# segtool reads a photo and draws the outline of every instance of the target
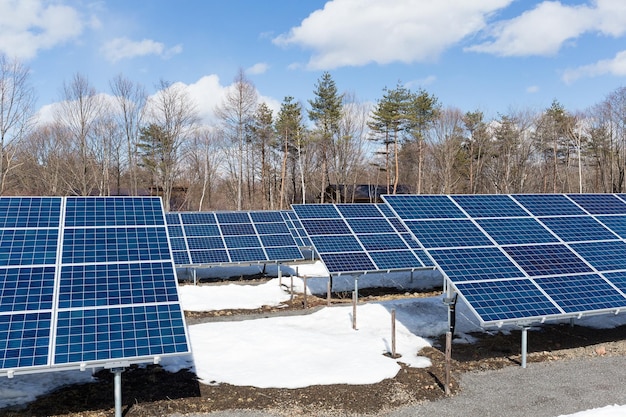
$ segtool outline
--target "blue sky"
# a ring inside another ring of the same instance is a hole
[[[61,87],[76,73],[84,74],[98,91],[109,92],[109,81],[119,73],[144,85],[151,94],[160,80],[185,83],[207,115],[241,68],[263,98],[276,108],[285,96],[292,96],[306,104],[313,96],[315,84],[325,70],[330,72],[340,91],[353,92],[359,100],[376,102],[385,87],[394,87],[399,81],[414,90],[421,88],[436,96],[441,104],[467,111],[480,110],[490,117],[514,109],[544,110],[556,99],[571,111],[582,110],[603,100],[610,93],[626,84],[626,2],[619,0],[532,1],[528,0],[329,0],[183,0],[179,1],[163,0],[0,0],[0,51],[9,57],[17,57],[30,67],[39,107],[61,100]]]

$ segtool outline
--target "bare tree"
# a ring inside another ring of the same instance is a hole
[[[123,131],[126,143],[126,152],[131,195],[137,195],[138,182],[137,143],[140,130],[143,118],[147,96],[144,87],[139,84],[136,84],[119,74],[111,81],[110,86],[112,92],[115,96],[117,105],[117,115],[118,123]]]
[[[142,129],[142,139],[141,144],[145,152],[143,157],[153,158],[157,165],[157,178],[162,189],[164,209],[169,212],[172,196],[172,192],[177,173],[180,156],[181,147],[185,141],[194,136],[199,120],[197,112],[197,107],[182,84],[174,84],[161,80],[156,94],[150,97],[147,104],[151,124],[146,128]]]
[[[69,167],[73,175],[75,183],[73,193],[84,196],[89,194],[95,184],[97,174],[93,165],[93,150],[90,142],[96,124],[104,106],[101,96],[97,95],[95,88],[91,86],[87,78],[80,74],[75,74],[70,83],[63,83],[62,100],[56,112],[56,116],[67,129],[70,136],[70,143],[74,146],[77,153],[77,164],[73,164]],[[95,147],[101,145],[96,143]]]
[[[6,184],[6,178],[12,168],[16,149],[15,145],[27,135],[33,126],[34,91],[29,83],[29,69],[16,60],[8,60],[5,56],[0,54],[0,195],[4,193]]]
[[[254,86],[246,77],[244,72],[241,68],[233,84],[228,90],[221,104],[216,108],[215,113],[220,120],[222,129],[225,134],[237,148],[237,168],[236,172],[237,180],[237,210],[243,210],[243,198],[244,164],[246,145],[246,135],[247,127],[251,125],[257,108],[258,95]]]

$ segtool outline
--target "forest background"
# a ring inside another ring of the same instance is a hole
[[[200,109],[183,84],[161,80],[151,95],[144,86],[120,74],[109,81],[110,91],[96,91],[85,74],[76,73],[61,86],[62,97],[52,110],[52,118],[41,119],[35,106],[37,94],[30,81],[30,70],[23,62],[0,55],[0,195],[163,195],[166,210],[288,209],[291,203],[355,202],[358,186],[366,187],[371,202],[381,193],[533,193],[624,192],[626,177],[626,87],[607,92],[603,101],[592,103],[585,110],[569,111],[556,98],[547,109],[507,110],[488,120],[480,110],[462,109],[441,101],[422,87],[413,91],[399,82],[394,86],[381,86],[380,98],[374,103],[360,102],[354,92],[342,92],[330,72],[324,72],[311,88],[314,98],[303,102],[295,97],[285,96],[277,113],[262,101],[254,85],[241,69],[219,104],[214,108],[215,122],[209,125],[199,117]]]

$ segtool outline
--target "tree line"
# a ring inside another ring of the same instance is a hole
[[[110,91],[98,92],[83,74],[76,74],[62,86],[60,101],[54,106],[52,122],[36,120],[35,92],[29,81],[29,68],[19,61],[0,55],[0,195],[162,195],[166,210],[288,209],[291,203],[320,202],[353,202],[357,185],[367,185],[387,193],[521,193],[624,192],[626,171],[626,88],[620,87],[583,111],[571,112],[555,99],[547,109],[510,111],[488,120],[480,110],[463,111],[453,106],[445,106],[424,88],[413,91],[400,84],[382,89],[380,98],[373,105],[359,101],[354,93],[340,92],[330,73],[324,72],[313,87],[313,98],[305,104],[291,96],[284,98],[276,114],[260,99],[255,87],[241,69],[220,104],[213,111],[217,120],[210,126],[200,120],[199,109],[182,84],[160,81],[153,95],[148,95],[145,87],[119,74],[109,82]]]

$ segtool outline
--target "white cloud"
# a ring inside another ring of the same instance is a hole
[[[148,39],[144,39],[140,41],[133,41],[127,38],[116,38],[104,44],[101,50],[106,59],[114,63],[123,59],[128,59],[140,56],[153,55],[157,55],[164,59],[168,59],[173,56],[182,52],[182,45],[177,45],[171,48],[167,48],[163,43]]]
[[[333,0],[326,3],[323,9],[315,11],[289,32],[274,38],[273,42],[278,45],[285,46],[297,45],[307,49],[311,49],[315,52],[306,66],[311,69],[330,69],[346,66],[359,66],[373,62],[384,64],[398,61],[408,63],[435,59],[447,48],[469,35],[478,32],[486,26],[486,19],[493,13],[509,5],[513,0],[487,0],[477,1],[441,0],[437,1],[425,0]]]
[[[548,56],[557,53],[565,43],[570,42],[586,33],[599,33],[612,36],[620,36],[626,32],[626,3],[613,0],[598,0],[589,5],[564,5],[557,1],[545,1],[539,4],[533,9],[525,12],[519,16],[509,20],[494,23],[486,32],[491,40],[468,47],[467,51],[490,53],[501,56],[518,56],[539,55]]]
[[[526,88],[526,92],[531,94],[538,93],[540,90],[539,86],[535,85],[533,85]]]
[[[410,81],[406,83],[405,82],[405,87],[410,88],[422,88],[422,87],[434,84],[436,81],[437,77],[433,75],[432,75],[427,76],[427,77]]]
[[[201,77],[197,82],[190,84],[178,83],[173,84],[182,86],[193,101],[197,107],[197,110],[203,124],[210,126],[216,125],[216,120],[215,111],[216,107],[222,103],[226,94],[233,85],[222,85],[218,76],[214,74]],[[264,101],[272,111],[277,112],[280,108],[280,102],[272,97],[263,96],[259,94],[259,104]],[[155,95],[160,93],[158,91]]]
[[[585,77],[594,77],[609,74],[617,76],[626,76],[626,51],[622,51],[617,53],[614,58],[599,61],[593,64],[582,66],[574,69],[570,69],[564,72],[562,79],[565,83],[571,83],[580,78]]]
[[[49,49],[79,37],[86,26],[95,23],[92,17],[84,22],[82,17],[78,11],[72,7],[40,0],[6,0],[0,2],[0,52],[19,59],[33,59],[40,50]]]
[[[270,66],[266,63],[257,63],[245,70],[246,74],[251,74],[253,75],[266,73]]]

